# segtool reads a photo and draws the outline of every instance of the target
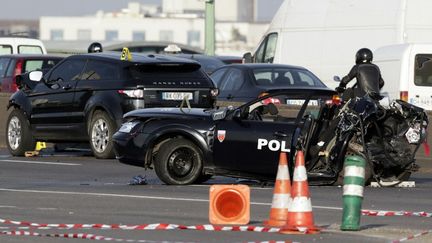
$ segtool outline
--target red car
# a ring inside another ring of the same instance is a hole
[[[52,68],[56,64],[64,57],[48,55],[40,54],[16,54],[14,55],[0,55],[0,82],[1,86],[0,91],[5,92],[13,93],[18,90],[15,78],[17,75],[36,70],[41,70],[45,72]]]

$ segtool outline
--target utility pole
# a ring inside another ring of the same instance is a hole
[[[215,8],[214,4],[215,0],[205,0],[205,53],[208,55],[214,55],[215,53]]]

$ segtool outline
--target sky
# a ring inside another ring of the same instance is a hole
[[[0,19],[20,19],[22,20],[37,19],[41,16],[70,16],[91,15],[95,14],[97,10],[104,10],[105,12],[112,11],[117,11],[122,8],[126,8],[128,2],[135,2],[155,4],[160,3],[160,0],[2,0],[2,6],[0,9]],[[259,7],[262,11],[259,17],[270,16],[270,17],[274,15],[274,9],[278,7],[283,0],[260,0]]]

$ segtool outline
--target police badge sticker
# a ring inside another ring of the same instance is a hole
[[[218,130],[217,134],[217,138],[219,142],[223,142],[225,140],[226,134],[226,130]]]

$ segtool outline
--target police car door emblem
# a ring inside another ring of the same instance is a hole
[[[226,130],[218,130],[217,134],[217,138],[219,142],[223,142],[226,136]]]

